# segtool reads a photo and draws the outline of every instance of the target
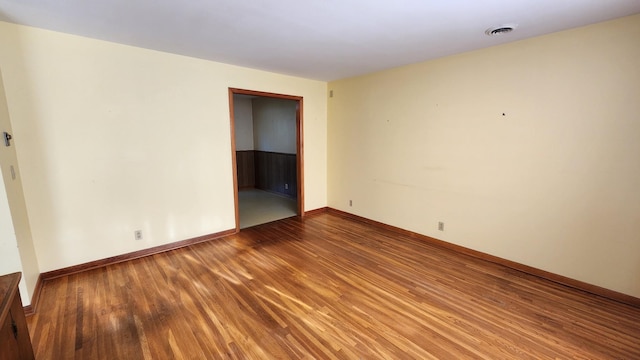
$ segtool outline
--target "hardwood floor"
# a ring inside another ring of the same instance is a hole
[[[36,359],[286,359],[291,358],[356,359],[640,359],[640,309],[566,287],[510,269],[433,246],[411,238],[331,214],[319,214],[303,221],[288,219],[244,230],[239,234],[177,250],[52,280],[44,284],[37,313],[28,319]]]

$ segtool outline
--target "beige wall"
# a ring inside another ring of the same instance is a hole
[[[335,97],[329,99],[329,181],[329,206],[585,282],[640,297],[640,45],[640,15],[364,76],[329,83]],[[445,222],[445,232],[437,231],[437,221]]]
[[[0,275],[23,271],[19,252],[17,240],[13,223],[7,194],[4,182],[0,182]],[[21,297],[29,299],[26,284],[23,277],[20,283],[20,289]],[[0,168],[1,175],[4,175],[4,169]]]
[[[640,192],[636,191],[640,180],[640,66],[640,15],[465,54],[331,83],[334,94],[329,103],[329,134],[327,142],[327,83],[269,73],[0,22],[0,60],[35,251],[41,272],[198,236],[234,228],[228,97],[228,87],[304,96],[306,211],[327,205],[327,162],[330,206],[640,298]],[[143,241],[133,241],[133,230],[144,231]],[[437,221],[445,221],[445,232],[436,231]]]
[[[296,114],[297,102],[293,100],[260,97],[252,99],[253,111],[253,118],[254,140],[255,150],[291,154],[296,154]]]
[[[15,272],[22,272],[20,287],[21,298],[24,305],[30,305],[34,289],[40,272],[34,247],[23,192],[20,170],[16,153],[15,139],[12,139],[8,148],[0,139],[0,275]],[[5,132],[14,135],[9,116],[3,85],[2,75],[0,72],[0,133]]]
[[[42,272],[234,228],[234,216],[228,87],[303,96],[305,100],[305,211],[326,206],[326,83],[265,72],[0,22],[0,61],[15,138],[29,218],[37,257]],[[133,231],[143,230],[144,240],[134,241]]]

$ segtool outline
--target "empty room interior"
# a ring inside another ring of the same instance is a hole
[[[0,359],[570,359],[640,359],[640,2],[626,0],[389,2],[328,3],[324,1],[261,3],[116,1],[0,0],[0,297]]]
[[[298,152],[297,145],[297,128],[298,102],[294,100],[252,95],[234,94],[232,99],[237,181],[239,225],[241,229],[298,215],[297,174],[296,160]]]

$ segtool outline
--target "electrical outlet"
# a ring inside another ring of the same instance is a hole
[[[352,204],[352,200],[349,200],[349,205],[351,208]]]
[[[288,190],[289,189],[289,185],[287,184],[284,185],[285,190]]]
[[[142,230],[138,230],[134,231],[134,236],[135,240],[142,240],[143,238],[142,234]]]
[[[444,222],[438,222],[438,230],[440,231],[444,231]]]

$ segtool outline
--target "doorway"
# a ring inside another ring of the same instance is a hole
[[[302,217],[304,213],[303,158],[302,115],[303,97],[232,88],[229,89],[230,115],[236,230],[292,216]]]

